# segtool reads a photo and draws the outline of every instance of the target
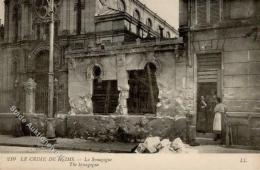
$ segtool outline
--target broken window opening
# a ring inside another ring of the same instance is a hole
[[[115,80],[110,80],[102,81],[101,77],[102,71],[100,67],[98,66],[94,66],[93,71],[94,80],[93,81],[93,93],[92,97],[93,109],[93,113],[95,114],[104,115],[108,115],[116,112],[116,109],[118,105],[119,91],[118,92],[117,81]]]
[[[129,84],[130,88],[129,93],[129,97],[127,101],[128,109],[129,114],[137,115],[152,114],[156,114],[156,106],[159,100],[158,98],[159,92],[159,91],[156,78],[156,67],[153,63],[149,63],[145,66],[144,70],[137,70],[129,71]]]

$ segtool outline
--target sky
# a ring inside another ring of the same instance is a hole
[[[178,28],[178,15],[179,0],[139,0],[143,3],[148,7],[155,12],[161,17],[168,22],[168,23],[176,28]],[[0,0],[0,19],[2,19],[2,24],[3,22],[4,14],[3,1],[5,0]]]

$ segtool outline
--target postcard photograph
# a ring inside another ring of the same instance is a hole
[[[154,169],[167,170],[173,166],[172,161],[176,161],[176,169],[188,169],[189,162],[198,168],[207,169],[215,168],[226,169],[218,160],[226,161],[230,169],[244,169],[260,170],[260,0],[0,0],[0,169],[33,168],[32,163],[39,168],[56,168],[113,169],[139,170]],[[129,166],[119,164],[127,160],[136,162],[136,169],[131,162]],[[195,161],[200,155],[205,166]],[[212,161],[216,166],[207,164]]]

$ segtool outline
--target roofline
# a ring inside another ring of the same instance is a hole
[[[145,10],[150,13],[156,18],[167,26],[171,28],[171,30],[175,32],[177,34],[179,34],[178,30],[172,26],[165,20],[161,18],[158,14],[154,12],[148,7],[143,3],[138,0],[133,0],[133,2],[134,2],[144,9]]]

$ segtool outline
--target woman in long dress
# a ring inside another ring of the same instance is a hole
[[[227,109],[226,106],[222,103],[221,98],[218,97],[216,100],[217,100],[217,104],[214,109],[215,117],[214,116],[213,127],[213,131],[215,134],[215,141],[219,139],[222,139],[224,130],[224,126],[225,122],[224,122],[226,111],[227,113]]]

